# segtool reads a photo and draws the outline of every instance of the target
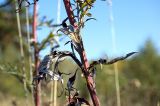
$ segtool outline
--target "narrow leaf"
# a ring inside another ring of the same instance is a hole
[[[67,87],[70,88],[73,86],[76,78],[76,74],[78,69],[76,69],[75,74],[71,77],[69,79],[67,83]]]
[[[92,17],[92,14],[90,13],[85,14],[89,17]]]

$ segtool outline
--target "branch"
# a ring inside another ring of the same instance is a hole
[[[70,73],[69,74],[63,73],[58,70],[58,65],[60,62],[59,60],[64,57],[69,56],[73,59],[82,70],[84,70],[80,61],[76,58],[72,52],[66,51],[61,52],[63,51],[52,51],[51,54],[45,56],[43,60],[41,61],[39,66],[38,69],[38,76],[37,74],[33,81],[33,83],[38,80],[38,82],[39,84],[40,80],[46,79],[47,76],[45,75],[49,75],[52,79],[53,78],[55,73],[60,75],[61,76],[62,74],[69,75]],[[53,60],[56,58],[57,58],[56,62],[55,63],[53,72],[52,70],[50,70],[51,65],[53,64]]]
[[[55,34],[50,33],[47,37],[48,38],[46,38],[41,42],[39,47],[38,50],[39,51],[43,50],[47,45],[49,42],[50,44],[50,40],[54,39],[54,35]],[[60,45],[57,43],[56,41],[57,45]],[[56,40],[54,40],[54,41],[55,41]]]
[[[65,57],[68,56],[72,58],[79,67],[83,70],[84,70],[82,66],[82,64],[78,59],[72,52],[68,51],[55,51],[51,53],[53,54],[51,55],[55,56],[59,56],[59,58]]]
[[[90,65],[89,69],[90,69],[96,65],[101,64],[109,65],[117,62],[120,61],[124,60],[129,57],[138,52],[132,52],[130,53],[129,53],[124,56],[118,57],[113,59],[109,61],[106,60],[108,59],[100,59],[96,61],[93,61]]]
[[[67,14],[71,25],[75,27],[73,28],[77,28],[76,19],[75,21],[73,11],[71,5],[70,0],[63,0]]]
[[[29,0],[18,0],[18,9],[17,7],[16,12],[19,12],[20,11],[22,7],[22,3],[25,2],[28,4],[24,7],[29,7],[30,5],[34,5],[40,0],[34,0],[33,4],[32,2],[31,4]]]

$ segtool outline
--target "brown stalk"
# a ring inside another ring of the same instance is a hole
[[[33,16],[33,28],[32,26],[33,30],[32,29],[33,33],[34,45],[34,53],[35,65],[35,69],[34,74],[37,75],[38,75],[38,71],[39,61],[39,51],[36,44],[37,44],[37,36],[36,32],[37,22],[37,8],[36,10],[37,6],[37,2],[35,2],[34,7],[33,13],[34,11]],[[36,82],[36,85],[34,91],[35,106],[40,106],[40,83],[39,85],[37,80]]]
[[[93,87],[94,83],[93,78],[89,73],[89,69],[88,71],[89,65],[89,63],[87,59],[85,51],[83,46],[83,42],[82,39],[80,39],[81,41],[78,47],[79,50],[80,48],[79,53],[83,66],[84,66],[84,68],[83,72],[86,79],[87,85],[92,101],[94,106],[100,106],[100,103],[98,97],[96,93],[96,90],[94,86]],[[74,20],[74,16],[71,5],[70,0],[63,0],[65,7],[69,20],[70,24],[75,27],[73,28],[76,29],[78,28],[75,18]]]

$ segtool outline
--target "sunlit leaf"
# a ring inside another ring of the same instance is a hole
[[[90,17],[93,15],[90,13],[86,13],[87,16]]]
[[[82,8],[83,8],[89,5],[89,6],[93,6],[91,5],[97,0],[84,0],[87,1],[82,4]]]

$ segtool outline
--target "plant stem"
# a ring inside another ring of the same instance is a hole
[[[51,81],[51,89],[50,102],[50,106],[53,106],[53,87],[54,83],[53,85],[54,81]]]
[[[39,51],[36,44],[37,42],[37,36],[36,32],[37,22],[37,2],[35,2],[34,7],[33,13],[34,11],[33,16],[33,31],[32,29],[33,33],[34,47],[34,52],[35,66],[35,73],[34,71],[35,75],[38,75],[38,71],[39,61]],[[34,90],[35,105],[36,106],[40,106],[40,82],[39,85],[37,80],[36,82],[36,86]]]
[[[28,43],[27,41],[28,47],[28,51],[29,55],[28,59],[29,65],[29,71],[30,77],[29,78],[31,91],[32,99],[32,105],[34,103],[33,100],[34,100],[33,93],[33,87],[32,83],[33,77],[32,62],[32,51],[30,43],[31,40],[30,35],[30,30],[29,25],[30,27],[29,22],[29,16],[28,9],[30,8],[26,7],[26,20],[27,34],[27,39]],[[27,4],[27,3],[26,2],[26,4]]]
[[[94,87],[94,82],[93,77],[89,74],[88,70],[89,66],[89,63],[87,59],[85,51],[83,47],[83,42],[82,44],[82,51],[80,55],[81,60],[83,65],[84,65],[84,75],[86,79],[87,85],[91,98],[94,105],[95,106],[100,106],[100,104],[99,99],[97,95],[95,85]]]
[[[57,80],[55,80],[54,83],[54,105],[52,106],[57,106]]]
[[[109,9],[109,13],[110,23],[111,29],[112,43],[113,52],[116,53],[116,33],[114,23],[114,18],[112,6],[112,1],[110,1],[108,0],[107,2]],[[119,78],[118,63],[116,63],[112,66],[114,66],[115,77],[115,81],[116,93],[117,102],[117,106],[121,106],[120,90],[119,79]]]
[[[85,51],[83,46],[83,42],[81,38],[81,42],[78,47],[80,47],[77,49],[81,49],[79,53],[82,63],[84,67],[84,71],[83,72],[86,79],[87,85],[90,95],[92,99],[93,105],[96,106],[100,106],[100,103],[96,93],[96,90],[93,85],[94,85],[93,77],[89,75],[88,69],[89,67],[89,63],[87,59]],[[74,16],[71,5],[70,0],[63,0],[67,14],[71,25],[74,26],[75,29],[79,28],[78,27],[74,18]]]
[[[18,31],[19,38],[20,48],[20,58],[21,56],[20,60],[22,61],[21,65],[22,69],[23,79],[22,78],[23,82],[23,86],[24,88],[26,101],[24,102],[26,102],[25,105],[27,106],[28,104],[28,96],[27,92],[28,94],[27,90],[26,79],[26,72],[25,65],[24,54],[23,41],[21,29],[20,18],[18,11],[16,14],[17,19]],[[16,8],[17,9],[18,9],[17,0],[15,0]]]

